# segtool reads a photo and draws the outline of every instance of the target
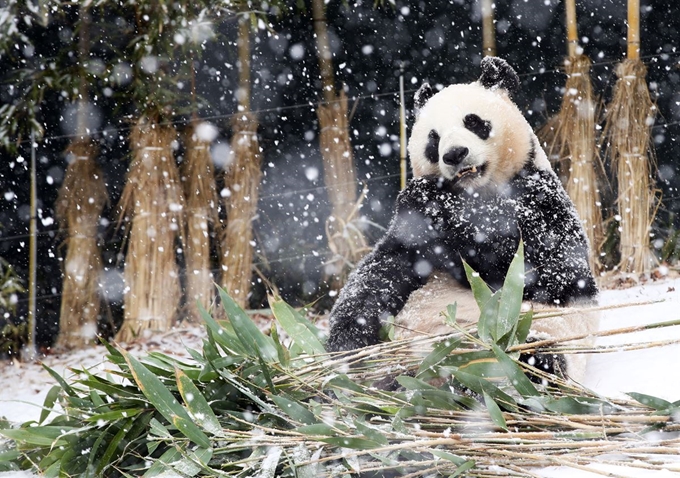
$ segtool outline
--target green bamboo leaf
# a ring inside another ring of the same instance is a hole
[[[101,476],[102,471],[110,466],[114,457],[116,457],[123,451],[123,447],[121,446],[121,442],[125,436],[132,421],[132,418],[122,423],[118,431],[110,441],[102,457],[98,460],[97,471],[97,475]]]
[[[478,323],[478,336],[486,343],[496,343],[498,339],[496,332],[498,328],[499,310],[502,291],[496,291],[480,308],[480,315]]]
[[[649,395],[633,392],[628,392],[627,395],[631,396],[635,400],[643,405],[656,410],[660,411],[667,410],[673,407],[674,404],[666,400],[656,397]]]
[[[66,444],[62,436],[68,432],[76,429],[75,427],[53,426],[37,426],[35,427],[8,429],[0,429],[0,435],[4,436],[20,444],[34,445],[51,447],[52,446],[61,446]]]
[[[187,375],[179,368],[175,368],[175,373],[177,381],[178,389],[185,403],[187,408],[198,425],[208,432],[214,435],[218,435],[222,432],[222,428],[215,414],[206,399]]]
[[[461,342],[461,339],[449,339],[435,344],[432,351],[425,358],[421,364],[416,375],[418,377],[423,373],[431,369],[447,357],[451,351],[459,347]]]
[[[468,461],[458,456],[442,450],[434,449],[429,451],[435,456],[444,459],[453,463],[458,466],[465,464]]]
[[[463,474],[476,466],[476,463],[474,461],[470,460],[459,466],[456,470],[452,475],[449,475],[449,478],[454,478],[458,476],[464,476]]]
[[[463,260],[463,264],[467,279],[469,283],[475,299],[480,309],[484,306],[484,304],[492,297],[492,292],[488,286],[477,272],[476,272]]]
[[[601,400],[585,397],[563,397],[555,400],[547,400],[542,402],[546,409],[553,412],[564,414],[584,415],[591,414],[613,413],[617,409],[611,403]]]
[[[295,431],[308,436],[338,436],[338,427],[333,427],[324,423],[317,423],[315,424],[302,426],[295,429]]]
[[[358,450],[368,450],[382,447],[379,443],[367,439],[354,437],[330,437],[319,439],[321,441],[334,446]]]
[[[516,329],[522,304],[524,287],[524,245],[520,239],[518,249],[508,269],[503,286],[499,303],[498,313],[498,317],[496,321],[496,328],[492,335],[496,341],[505,335],[510,331]]]
[[[38,423],[42,424],[53,410],[53,409],[62,387],[58,385],[55,385],[50,388],[45,398]]]
[[[500,404],[508,411],[513,412],[517,412],[518,409],[515,400],[490,382],[481,377],[457,370],[452,373],[462,384],[480,395],[488,394],[495,402]]]
[[[94,423],[103,422],[109,422],[121,419],[131,418],[143,412],[145,409],[137,408],[132,409],[126,409],[110,411],[90,416],[85,419],[86,422]]]
[[[418,378],[411,377],[406,375],[396,377],[397,382],[406,389],[411,391],[428,390],[438,390],[437,388],[422,380]]]
[[[530,331],[533,319],[533,308],[521,315],[517,325],[517,329],[515,335],[515,343],[509,343],[508,346],[512,345],[521,344],[525,343]]]
[[[380,431],[373,428],[364,423],[359,420],[354,420],[354,424],[358,432],[365,436],[369,440],[375,442],[383,446],[387,445],[389,442],[387,438]]]
[[[211,316],[199,302],[198,305],[198,309],[202,319],[206,324],[211,333],[210,335],[214,341],[224,348],[227,353],[243,356],[248,355],[246,350],[238,338],[233,331],[221,325],[216,321]]]
[[[540,396],[540,394],[533,385],[531,381],[523,372],[520,366],[515,362],[504,352],[496,345],[492,344],[491,346],[498,361],[504,370],[512,385],[522,397]]]
[[[278,406],[280,410],[294,420],[307,425],[311,425],[320,422],[311,411],[298,402],[280,395],[276,396],[270,396],[271,400]]]
[[[120,350],[129,366],[135,381],[142,392],[149,401],[158,411],[165,418],[179,429],[181,433],[198,445],[203,448],[210,448],[210,441],[203,431],[192,421],[187,412],[179,403],[172,394],[155,375],[148,370],[145,366],[130,354],[125,351]]]
[[[271,336],[277,351],[279,363],[284,367],[287,368],[290,366],[290,353],[288,349],[282,345],[278,332],[276,327],[271,327]]]
[[[457,314],[457,303],[452,304],[447,306],[447,311],[445,315],[445,322],[449,327],[453,327],[456,325],[457,319],[456,320]]]
[[[250,352],[251,356],[256,357],[261,356],[263,360],[269,363],[278,361],[278,356],[276,348],[271,338],[263,334],[250,318],[223,289],[218,287],[218,289],[223,306],[235,333],[241,342],[246,351]]]
[[[57,382],[66,393],[70,396],[77,396],[77,392],[55,371],[43,363],[42,365],[45,369]]]
[[[492,420],[497,426],[506,430],[507,430],[507,425],[504,417],[500,408],[493,398],[487,393],[483,391],[483,396],[485,404]]]
[[[299,313],[280,298],[270,296],[269,301],[270,307],[277,321],[296,344],[306,353],[310,355],[321,355],[326,354],[325,348],[319,339],[319,333],[314,333],[306,323],[308,321],[302,317]]]

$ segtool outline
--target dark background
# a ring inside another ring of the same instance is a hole
[[[374,7],[373,1],[345,2],[332,0],[327,11],[338,88],[344,87],[350,99],[351,137],[359,179],[370,187],[361,211],[366,220],[366,233],[372,242],[381,236],[391,216],[393,203],[399,188],[399,73],[403,65],[407,105],[410,110],[414,90],[424,81],[439,85],[476,80],[482,53],[480,8],[477,2],[454,0],[446,2],[401,2]],[[260,30],[254,39],[252,108],[259,112],[264,177],[260,190],[259,214],[255,222],[257,268],[282,292],[283,298],[297,305],[315,300],[322,294],[322,271],[327,252],[324,222],[330,210],[323,184],[323,171],[318,145],[318,125],[314,105],[321,97],[310,4],[304,9],[284,8],[288,13],[267,15],[273,31]],[[496,0],[497,54],[507,59],[519,72],[523,87],[515,99],[533,126],[538,127],[559,108],[565,77],[559,70],[566,52],[563,3],[556,0]],[[659,238],[672,235],[676,212],[680,206],[678,169],[680,105],[680,77],[678,49],[680,9],[674,0],[642,2],[641,26],[642,56],[648,67],[648,82],[660,111],[652,132],[658,160],[658,187],[663,190],[663,202],[654,227]],[[63,238],[54,219],[53,204],[66,167],[63,151],[68,143],[70,103],[60,92],[49,93],[39,115],[47,130],[37,149],[39,198],[38,289],[39,342],[48,344],[58,322],[61,287],[60,259],[66,252],[59,247]],[[128,161],[127,131],[134,108],[123,89],[101,84],[91,90],[101,151],[98,160],[104,171],[111,201],[99,230],[107,271],[102,281],[112,321],[120,321],[122,297],[122,232],[115,227],[115,206],[121,194]],[[215,27],[218,35],[196,60],[198,92],[205,102],[199,113],[221,131],[213,153],[222,158],[230,135],[229,123],[235,110],[234,94],[238,80],[236,68],[236,20],[233,16]],[[579,34],[586,54],[593,60],[592,76],[596,93],[608,101],[615,80],[614,67],[626,52],[626,0],[587,0],[578,2]],[[0,162],[0,255],[10,262],[23,278],[27,278],[29,201],[28,144],[23,144],[18,155],[3,153]],[[71,11],[45,29],[31,29],[36,49],[29,61],[43,62],[72,41],[74,16]],[[265,307],[265,286],[257,284],[250,305],[254,308]],[[108,50],[98,51],[96,40],[91,51],[107,62]],[[27,299],[21,296],[18,316],[26,316]],[[0,91],[2,103],[13,101],[10,91]],[[3,58],[0,63],[5,73],[13,63]],[[182,128],[182,115],[178,115],[178,129]]]

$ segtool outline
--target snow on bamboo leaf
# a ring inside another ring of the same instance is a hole
[[[158,411],[162,416],[175,425],[180,432],[196,444],[204,448],[208,448],[211,446],[210,441],[203,431],[194,423],[187,412],[167,388],[163,384],[159,378],[150,371],[140,362],[128,352],[121,350],[121,352],[125,358],[135,381],[144,395]]]

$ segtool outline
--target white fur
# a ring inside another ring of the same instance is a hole
[[[469,155],[464,161],[465,166],[480,166],[490,158],[495,160],[487,163],[487,172],[484,176],[475,178],[469,185],[475,189],[503,185],[521,169],[525,162],[533,140],[536,150],[536,167],[547,170],[551,169],[547,157],[541,148],[530,126],[522,114],[503,89],[488,89],[476,83],[450,85],[432,97],[419,112],[409,140],[408,149],[414,176],[439,175],[452,179],[456,171],[441,160],[442,156],[453,147],[463,146],[469,148]],[[492,123],[491,135],[487,140],[483,140],[466,128],[463,123],[465,116],[472,113]],[[424,154],[428,139],[428,135],[431,130],[437,131],[440,136],[439,153],[439,164],[433,164],[428,161]]]

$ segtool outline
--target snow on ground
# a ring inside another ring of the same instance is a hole
[[[639,392],[673,401],[680,400],[680,342],[660,347],[598,354],[590,357],[584,385],[605,396],[619,398],[627,392]],[[603,331],[680,319],[680,279],[651,282],[627,289],[603,291],[600,298],[601,306],[641,303],[641,305],[611,309],[602,312],[599,330]],[[46,393],[55,381],[39,364],[17,364],[5,362],[0,364],[0,414],[17,423],[38,418]],[[656,471],[596,464],[597,473],[561,467],[550,467],[536,472],[541,476],[548,478],[587,478],[599,476],[618,476],[634,478],[680,478],[680,456],[672,471]],[[144,341],[126,348],[136,355],[141,356],[152,350],[186,357],[185,346],[199,348],[203,332],[201,326],[176,330]],[[69,376],[69,367],[101,367],[106,352],[103,347],[96,347],[88,350],[48,356],[43,362],[60,374]],[[596,344],[611,346],[660,341],[680,340],[680,325],[614,336],[597,338]],[[29,478],[35,475],[23,472],[0,473],[0,478]]]

